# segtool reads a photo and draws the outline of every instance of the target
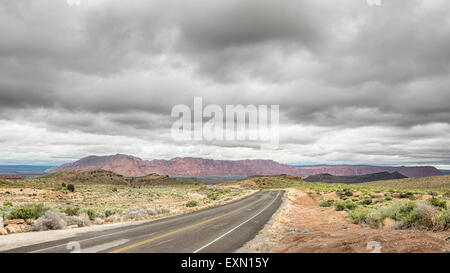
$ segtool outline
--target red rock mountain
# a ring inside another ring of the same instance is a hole
[[[249,176],[272,175],[286,174],[306,177],[310,175],[325,173],[333,175],[344,176],[361,175],[386,171],[391,172],[397,171],[408,177],[416,177],[442,175],[439,171],[433,167],[388,167],[366,166],[350,166],[352,165],[332,166],[296,167],[284,164],[280,164],[271,160],[240,160],[236,161],[204,159],[198,158],[176,158],[169,160],[158,160],[148,161],[129,155],[118,154],[109,156],[90,156],[77,161],[47,170],[47,172],[55,172],[81,170],[97,170],[101,169],[110,171],[127,176],[141,176],[153,173],[164,174],[172,176]]]

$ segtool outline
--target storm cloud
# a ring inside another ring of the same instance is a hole
[[[80,6],[57,0],[0,1],[0,144],[1,163],[34,162],[59,163],[91,154],[129,153],[146,159],[194,156],[221,159],[264,158],[285,162],[316,163],[353,163],[450,166],[449,150],[450,144],[450,3],[444,0],[400,0],[382,1],[381,6],[369,6],[365,0],[331,1],[304,0],[300,1],[277,0],[186,1],[178,0],[158,1],[80,0]],[[238,142],[208,143],[204,142],[178,143],[171,140],[170,129],[173,121],[170,116],[172,106],[179,104],[192,105],[194,96],[201,96],[205,104],[280,105],[280,147],[276,150],[257,149],[252,143]]]

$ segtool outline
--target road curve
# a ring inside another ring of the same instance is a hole
[[[256,236],[280,205],[284,191],[259,191],[258,193],[232,203],[187,214],[160,219],[138,225],[122,227],[103,231],[87,233],[79,236],[12,249],[4,252],[19,253],[65,253],[70,252],[95,253],[99,252],[116,253],[231,253]]]

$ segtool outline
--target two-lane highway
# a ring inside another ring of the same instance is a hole
[[[98,252],[121,253],[171,253],[180,252],[184,253],[207,252],[232,252],[239,248],[254,237],[263,227],[280,205],[283,191],[262,191],[240,200],[221,206],[198,211],[192,213],[159,219],[138,225],[122,227],[99,232],[93,232],[66,239],[42,243],[10,250],[6,252],[56,253],[69,252],[76,250],[86,253]]]

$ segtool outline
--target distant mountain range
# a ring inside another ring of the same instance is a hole
[[[313,175],[326,173],[331,175],[340,176],[356,176],[382,172],[398,172],[407,177],[420,177],[442,175],[435,167],[388,167],[357,165],[344,165],[334,166],[324,165],[320,166],[298,167],[285,164],[281,164],[271,160],[239,160],[235,161],[227,160],[217,160],[186,157],[188,158],[176,158],[169,160],[156,160],[148,161],[129,155],[117,154],[108,156],[89,156],[81,159],[73,163],[69,163],[56,167],[51,168],[46,171],[50,173],[66,171],[85,170],[105,170],[114,172],[129,177],[138,176],[142,176],[153,173],[175,176],[191,176],[195,177],[216,176],[266,176],[284,174],[305,177]]]
[[[339,183],[358,183],[376,181],[385,180],[389,180],[407,178],[407,177],[398,172],[388,173],[390,172],[381,172],[377,173],[355,176],[335,176],[328,174],[324,174],[312,175],[306,178],[305,181],[312,182],[318,182]]]

